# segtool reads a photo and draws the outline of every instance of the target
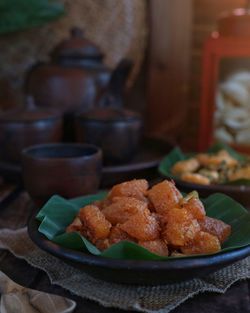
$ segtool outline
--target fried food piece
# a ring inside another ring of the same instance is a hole
[[[104,239],[100,239],[95,242],[95,246],[100,250],[102,251],[108,249],[110,246],[111,245],[108,238]]]
[[[167,223],[165,228],[162,233],[162,238],[167,240],[168,243],[175,246],[183,246],[188,244],[196,235],[200,230],[199,224],[186,209],[174,208],[167,213]]]
[[[230,180],[228,181],[233,181],[241,179],[250,179],[250,166],[248,165],[236,170],[230,174],[229,175],[228,179]]]
[[[140,200],[145,200],[145,196],[147,192],[148,187],[148,183],[147,180],[143,179],[139,179],[137,180],[135,179],[130,181],[124,182],[120,184],[115,185],[111,190],[108,195],[108,199],[111,200],[115,197],[131,197],[136,198]]]
[[[110,232],[109,239],[110,244],[114,244],[119,242],[122,241],[130,241],[134,242],[136,240],[127,234],[129,233],[127,233],[118,226],[113,226],[115,227],[112,227]]]
[[[204,220],[206,214],[205,209],[202,203],[199,199],[195,197],[192,197],[186,201],[184,201],[181,205],[182,208],[187,210],[193,217],[195,219],[199,221]]]
[[[66,233],[75,232],[80,232],[80,231],[82,227],[82,223],[79,217],[77,215],[73,221],[66,229]]]
[[[185,257],[185,254],[182,253],[177,251],[173,251],[171,254],[172,257]]]
[[[167,243],[160,239],[156,239],[158,240],[148,241],[139,241],[138,244],[151,252],[161,256],[168,256],[169,252],[168,251]]]
[[[181,251],[186,255],[203,254],[210,254],[215,253],[221,250],[221,248],[219,240],[217,237],[210,234],[206,232],[200,231],[202,232],[198,232],[192,242],[191,242],[187,245],[183,247],[181,247]]]
[[[201,174],[203,176],[207,177],[209,179],[210,183],[216,183],[218,182],[220,177],[218,171],[214,170],[204,169],[206,168],[199,170],[199,174]]]
[[[174,182],[165,180],[164,181],[152,187],[148,192],[148,197],[151,202],[155,208],[156,212],[160,214],[163,214],[167,212],[177,205],[182,197],[181,193],[178,190],[175,186]]]
[[[204,185],[208,185],[210,184],[210,180],[206,177],[200,174],[196,173],[185,173],[180,176],[181,180],[192,183]]]
[[[81,208],[78,215],[83,225],[83,226],[81,230],[82,234],[88,238],[92,243],[94,243],[99,239],[104,239],[108,237],[110,231],[111,225],[109,221],[105,218],[104,214],[100,211],[98,207],[94,205],[88,205],[82,208]]]
[[[143,212],[148,209],[147,208],[147,203],[144,201],[139,200],[135,198],[129,197],[114,197],[113,199],[113,203],[110,205],[105,207],[102,211],[106,218],[112,225],[116,225],[118,223],[123,223],[127,220],[133,215],[139,212]]]
[[[231,233],[231,226],[227,224],[220,220],[206,216],[204,220],[203,221],[199,221],[200,226],[202,231],[206,232],[215,236],[218,238],[221,244],[227,240]]]
[[[102,200],[98,200],[92,203],[94,205],[98,207],[101,211],[112,203],[112,201],[106,198]]]
[[[228,167],[233,167],[237,165],[238,163],[238,161],[231,156],[226,150],[221,150],[216,154],[211,155],[205,154],[198,154],[196,157],[197,159],[200,163],[203,166],[214,169],[218,169],[220,167],[224,164]]]
[[[136,238],[137,240],[146,241],[154,240],[158,238],[160,233],[160,228],[158,223],[155,217],[145,212],[143,213],[142,214],[141,212],[131,216],[129,220],[128,220],[124,223],[120,225],[119,225],[121,229],[127,233],[132,237]]]
[[[171,170],[171,172],[175,175],[179,175],[183,173],[191,172],[195,172],[199,167],[200,165],[199,161],[195,158],[189,158],[191,159],[180,161],[175,163]]]

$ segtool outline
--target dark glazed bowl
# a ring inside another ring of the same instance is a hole
[[[117,283],[139,285],[157,285],[178,282],[195,278],[205,276],[246,257],[250,255],[250,245],[231,251],[215,254],[210,256],[203,256],[191,258],[177,258],[164,261],[150,261],[128,260],[122,260],[112,259],[96,256],[86,253],[76,251],[62,247],[50,241],[42,234],[38,231],[39,223],[35,217],[37,213],[33,213],[28,222],[28,231],[30,237],[38,247],[59,258],[71,265],[82,270],[95,278]]]
[[[135,154],[139,144],[142,132],[142,121],[139,115],[130,111],[112,108],[97,108],[99,109],[92,110],[87,113],[83,113],[78,115],[75,122],[76,134],[76,138],[77,142],[84,142],[96,145],[102,149],[105,164],[117,164],[126,162],[131,160]]]
[[[98,189],[101,177],[102,165],[102,152],[98,147],[87,144],[45,144],[43,145],[36,145],[23,150],[22,155],[22,174],[25,187],[33,200],[38,205],[45,203],[53,194],[57,194],[67,198],[75,197],[86,194],[95,193]]]

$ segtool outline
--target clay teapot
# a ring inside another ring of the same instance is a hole
[[[98,94],[103,93],[109,84],[112,74],[112,70],[106,67],[103,63],[103,54],[96,45],[85,38],[83,32],[77,28],[71,29],[71,37],[61,42],[51,53],[51,61],[48,63],[40,63],[34,66],[28,73],[26,83],[26,93],[32,94],[38,106],[43,106],[54,107],[64,113],[73,113],[77,111],[85,112],[93,107]],[[121,78],[117,81],[121,84],[117,87],[120,91],[123,87],[122,85],[126,80],[126,76],[129,71],[124,68],[124,62],[122,68],[119,63],[114,72]],[[130,70],[131,64],[127,64]]]

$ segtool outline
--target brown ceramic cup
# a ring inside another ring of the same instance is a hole
[[[102,165],[102,152],[98,147],[88,144],[62,144],[44,144],[32,146],[22,151],[22,172],[24,185],[36,205],[42,205],[53,195],[57,194],[67,198],[71,198],[83,195],[95,193],[98,189],[101,177]]]

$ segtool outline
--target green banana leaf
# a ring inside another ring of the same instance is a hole
[[[166,260],[174,257],[162,257],[152,253],[140,246],[134,243],[124,241],[113,245],[105,251],[100,251],[84,237],[77,233],[65,233],[65,229],[73,220],[80,208],[97,200],[103,199],[107,193],[100,193],[96,195],[86,196],[71,200],[67,200],[57,195],[53,196],[44,206],[37,215],[37,219],[41,222],[38,230],[50,240],[64,247],[80,251],[88,252],[92,254],[110,258],[123,259],[150,260]],[[250,244],[250,213],[234,200],[226,195],[217,193],[204,200],[204,204],[208,216],[220,219],[232,226],[232,233],[230,237],[224,244],[220,253],[242,247]],[[198,257],[196,256],[184,256],[187,257]]]
[[[34,27],[40,26],[61,16],[65,13],[63,4],[55,1],[49,0],[0,0],[0,34],[11,33],[9,32],[19,31]]]
[[[171,169],[174,164],[179,161],[185,160],[195,155],[195,153],[187,153],[185,154],[179,147],[175,147],[167,156],[163,158],[159,165],[158,170],[161,175],[170,178],[175,179],[179,179],[179,177],[171,173]],[[248,159],[247,158],[246,156],[239,153],[229,146],[225,144],[221,143],[218,143],[214,145],[206,152],[209,154],[215,153],[221,150],[225,150],[233,157],[240,162],[244,162]],[[223,185],[250,185],[250,180],[246,179],[239,179],[241,180],[237,180],[230,182],[223,183]]]

